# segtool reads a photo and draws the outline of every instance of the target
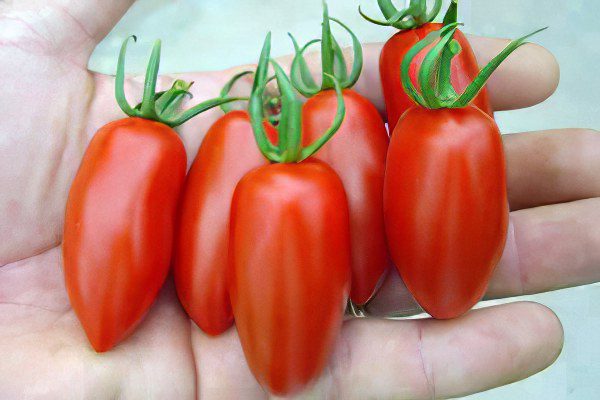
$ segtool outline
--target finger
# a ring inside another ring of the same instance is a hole
[[[571,129],[556,130],[507,135],[503,136],[507,167],[507,182],[510,206],[512,210],[516,210],[550,204],[566,202],[600,196],[600,142],[600,134],[594,130]]]
[[[414,399],[451,398],[468,395],[521,380],[542,370],[553,363],[560,353],[563,341],[562,325],[552,311],[536,303],[514,303],[473,311],[458,319],[446,321],[424,320],[400,321],[356,320],[346,324],[327,377],[341,398],[381,398]]]
[[[330,362],[318,381],[301,393],[303,398],[329,398],[358,399],[369,398],[420,399],[445,398],[466,395],[521,380],[544,369],[554,361],[560,352],[563,340],[562,328],[556,316],[546,307],[533,303],[514,303],[474,311],[452,321],[417,320],[403,321],[360,319],[345,323]],[[262,399],[266,397],[248,370],[235,328],[216,338],[206,336],[198,329],[193,337],[198,371],[198,395],[204,399],[237,398]]]
[[[532,44],[527,44],[516,51],[504,62],[492,76],[488,83],[492,107],[497,111],[528,107],[540,103],[551,95],[556,89],[559,79],[559,69],[556,60],[552,54],[542,47]],[[382,113],[385,109],[379,72],[379,57],[383,43],[373,43],[363,45],[364,61],[363,71],[359,80],[354,88],[376,105]],[[508,44],[510,40],[469,36],[469,40],[475,53],[480,66],[484,66]],[[321,70],[318,52],[307,53],[307,60],[310,70],[317,76]],[[350,49],[345,49],[346,61],[350,66],[352,55]],[[292,56],[281,57],[281,62],[287,65],[291,62]]]
[[[530,294],[592,283],[600,281],[600,228],[597,223],[600,219],[600,199],[596,198],[569,203],[541,207],[518,211],[511,213],[511,220],[504,254],[492,277],[486,298],[494,298]]]

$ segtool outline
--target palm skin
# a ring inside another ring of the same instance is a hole
[[[12,399],[121,398],[185,399],[194,397],[223,399],[268,397],[256,383],[246,365],[234,327],[218,338],[207,337],[188,319],[179,304],[170,278],[143,323],[130,338],[108,353],[96,354],[90,347],[68,301],[63,281],[60,245],[64,208],[69,187],[89,140],[100,126],[121,116],[113,97],[113,78],[87,72],[86,65],[92,50],[128,8],[132,1],[67,0],[0,2],[0,116],[0,216],[0,397]],[[534,303],[516,303],[475,311],[453,321],[356,319],[346,322],[328,369],[303,396],[343,398],[442,398],[472,393],[522,379],[550,365],[560,352],[563,338],[561,324],[550,310]],[[505,138],[511,217],[507,250],[490,286],[489,297],[502,297],[543,291],[594,282],[600,278],[600,233],[594,224],[600,217],[600,180],[594,173],[600,166],[600,137],[593,131],[567,130],[513,135]],[[489,85],[496,110],[530,106],[551,95],[559,75],[553,57],[537,46],[525,46],[500,69]],[[368,311],[377,316],[392,311],[412,312],[415,308],[396,273],[390,274],[377,297],[368,305]],[[376,62],[380,45],[365,46],[366,70],[356,88],[382,108]],[[204,133],[221,112],[214,110],[197,117],[179,130],[190,159],[194,156]],[[232,70],[213,73],[188,74],[183,78],[196,81],[192,91],[198,101],[215,96]],[[473,44],[482,64],[506,43],[500,40],[474,39]],[[134,77],[127,82],[129,92],[138,92],[142,80]],[[159,81],[159,87],[168,87],[174,76]]]

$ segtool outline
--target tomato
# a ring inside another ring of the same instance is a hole
[[[433,317],[443,319],[456,317],[469,310],[484,294],[491,274],[501,255],[504,246],[508,221],[508,210],[504,156],[500,133],[492,118],[475,107],[469,106],[463,109],[448,109],[430,110],[418,107],[412,108],[399,120],[391,140],[387,161],[384,195],[384,207],[387,235],[392,257],[404,282],[419,304]]]
[[[502,254],[506,238],[508,215],[505,163],[500,132],[493,118],[476,106],[470,105],[497,67],[528,38],[541,30],[513,41],[484,68],[469,85],[469,89],[459,94],[452,85],[452,58],[460,55],[455,36],[458,23],[451,23],[432,33],[409,50],[401,66],[402,83],[407,94],[418,104],[401,116],[392,135],[387,158],[384,188],[384,219],[391,256],[407,287],[424,310],[435,318],[443,319],[454,318],[468,311],[484,294],[491,275]],[[418,70],[419,90],[415,87],[410,72],[416,55],[436,41]]]
[[[190,317],[202,330],[211,335],[219,335],[232,325],[233,319],[226,282],[229,241],[229,217],[232,197],[236,185],[245,174],[256,167],[268,164],[268,160],[257,149],[247,111],[229,111],[219,119],[207,132],[186,180],[179,212],[174,270],[175,283],[180,301]],[[272,126],[265,124],[265,128],[273,141],[276,135]]]
[[[418,28],[399,32],[395,34],[386,42],[381,51],[379,64],[381,81],[385,100],[389,131],[394,132],[396,123],[402,114],[414,105],[413,100],[407,95],[403,89],[400,73],[401,64],[408,50],[430,33],[441,28],[443,24],[429,23]],[[461,46],[462,52],[452,61],[452,83],[456,90],[460,92],[476,77],[480,70],[473,51],[467,39],[461,31],[457,30],[455,34],[455,38]],[[484,87],[472,103],[488,114],[493,117],[493,110],[490,103],[487,91]],[[420,53],[415,59],[411,67],[411,77],[413,81],[417,82],[416,73],[425,55]]]
[[[109,350],[133,331],[153,302],[167,275],[170,263],[177,206],[186,171],[186,151],[174,128],[207,109],[237,100],[237,98],[222,97],[208,100],[189,109],[180,111],[181,102],[188,96],[191,84],[177,79],[169,90],[155,93],[159,66],[161,42],[155,42],[147,71],[142,102],[137,107],[131,107],[125,98],[124,87],[125,73],[124,60],[129,37],[123,43],[120,51],[115,82],[115,95],[121,110],[130,117],[109,123],[96,133],[84,155],[67,200],[63,244],[63,254],[65,283],[72,306],[95,350],[101,352]]]
[[[322,39],[310,41],[301,48],[290,34],[296,53],[291,68],[291,80],[297,91],[309,98],[302,109],[303,145],[308,146],[316,141],[334,119],[338,102],[334,79],[339,83],[347,113],[337,132],[313,157],[331,166],[342,180],[347,195],[350,218],[352,253],[352,284],[350,297],[355,304],[363,305],[372,297],[390,263],[385,236],[382,203],[383,179],[385,168],[385,160],[389,139],[384,123],[376,108],[368,100],[351,89],[359,78],[363,66],[362,47],[356,35],[341,21],[329,17],[327,5],[323,3]],[[346,70],[344,56],[330,30],[330,20],[341,26],[352,38],[354,58],[350,74]],[[314,81],[303,54],[311,44],[321,42],[322,77],[320,86]]]
[[[325,366],[342,323],[350,276],[350,251],[349,218],[344,187],[336,173],[324,163],[306,161],[298,164],[290,163],[262,166],[250,172],[237,184],[231,206],[230,295],[237,328],[248,365],[259,382],[276,395],[295,393],[319,374]]]
[[[334,169],[342,181],[347,195],[350,219],[352,266],[352,285],[350,297],[356,304],[365,304],[373,294],[380,279],[390,264],[385,235],[383,216],[383,182],[385,167],[385,161],[389,139],[383,122],[377,110],[367,99],[350,89],[344,89],[343,96],[347,111],[347,115],[335,136],[316,153],[314,158],[324,161]],[[325,90],[307,100],[303,108],[303,143],[307,145],[317,139],[318,135],[327,128],[334,116],[336,108],[336,94],[334,90]]]
[[[96,133],[87,150],[71,187],[66,207],[63,252],[65,283],[72,306],[95,350],[99,352],[108,350],[131,333],[152,304],[168,273],[172,246],[172,238],[178,198],[186,172],[186,155],[184,146],[174,130],[158,122],[137,118],[126,118],[107,124]]]
[[[232,309],[241,343],[250,370],[265,389],[277,395],[289,395],[297,392],[319,375],[327,363],[340,330],[350,287],[351,252],[349,211],[344,185],[333,169],[325,163],[311,158],[340,129],[345,113],[342,90],[338,81],[333,78],[337,102],[336,112],[330,124],[318,138],[305,147],[302,143],[302,103],[297,97],[289,79],[279,64],[270,58],[270,34],[267,34],[256,71],[248,108],[257,147],[272,164],[256,168],[245,175],[236,186],[231,205],[229,246],[228,284]],[[277,127],[278,143],[270,142],[264,124],[264,96],[269,62],[273,65],[281,97],[280,122]]]

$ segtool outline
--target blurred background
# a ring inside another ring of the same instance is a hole
[[[143,73],[153,40],[163,38],[162,72],[218,70],[241,64],[256,62],[264,36],[268,30],[273,31],[273,52],[275,56],[291,53],[291,45],[285,33],[293,32],[301,42],[320,36],[321,0],[225,0],[213,1],[191,0],[138,0],[115,28],[97,48],[89,62],[90,70],[114,74],[116,59],[122,40],[131,33],[139,36],[138,45],[129,47],[127,71]],[[576,127],[600,129],[600,9],[600,1],[570,0],[460,0],[459,20],[465,23],[464,32],[495,37],[516,38],[544,25],[551,28],[531,40],[553,51],[561,66],[561,80],[557,93],[543,104],[523,110],[496,113],[496,117],[501,130],[506,133],[535,130]],[[565,344],[563,352],[555,364],[543,372],[524,381],[469,397],[474,400],[520,399],[535,400],[574,399],[597,399],[600,394],[600,285],[596,284],[523,298],[545,304],[558,314],[565,328]],[[396,30],[369,24],[356,11],[359,3],[368,15],[380,18],[376,0],[328,0],[331,15],[339,18],[350,26],[363,42],[384,41]],[[340,43],[349,44],[349,37],[339,34]],[[396,5],[403,6],[404,0],[396,0]],[[485,302],[481,306],[498,303]]]

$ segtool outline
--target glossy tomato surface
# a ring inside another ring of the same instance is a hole
[[[385,163],[389,140],[385,126],[377,110],[366,98],[351,90],[344,90],[343,95],[346,108],[346,116],[341,126],[330,141],[315,154],[314,158],[324,161],[334,169],[342,181],[347,195],[350,218],[352,265],[352,283],[350,297],[357,304],[365,304],[373,294],[379,281],[390,264],[385,235],[383,216],[383,183],[385,168]],[[335,114],[337,103],[335,91],[326,90],[307,100],[303,108],[303,144],[308,145],[320,137],[332,123]]]
[[[461,109],[430,110],[418,107],[412,108],[400,119],[392,136],[388,154],[384,193],[384,211],[388,241],[392,258],[408,288],[422,307],[435,318],[444,319],[456,317],[468,311],[484,294],[491,274],[503,251],[508,223],[508,209],[503,148],[499,131],[493,119],[474,106]]]
[[[107,124],[96,133],[87,150],[71,187],[67,203],[63,247],[65,281],[71,304],[95,350],[99,352],[108,350],[131,333],[152,304],[168,273],[171,255],[177,204],[186,169],[186,155],[184,146],[174,130],[160,123],[138,118],[127,118]]]
[[[229,242],[229,218],[232,198],[237,183],[249,171],[268,162],[257,148],[247,112],[243,111],[231,111],[219,119],[208,131],[203,141],[186,179],[179,213],[174,268],[174,274],[178,296],[187,313],[202,330],[211,335],[218,335],[231,326],[233,319],[226,282]],[[272,139],[277,134],[270,124],[265,126]]]
[[[401,31],[392,36],[385,44],[380,55],[380,73],[387,113],[389,131],[393,133],[396,123],[401,115],[415,104],[405,92],[402,85],[401,76],[401,65],[405,55],[416,43],[433,31],[440,29],[442,25],[437,23],[430,23],[416,29]],[[452,60],[452,84],[459,93],[463,91],[479,72],[479,67],[473,51],[467,39],[461,31],[457,29],[455,37],[462,49],[461,53]],[[473,101],[474,105],[493,117],[493,113],[486,88],[484,88]],[[419,68],[426,54],[426,50],[417,55],[411,65],[410,72],[413,83],[418,83],[417,76]]]
[[[230,295],[237,328],[248,365],[259,382],[273,394],[282,395],[296,392],[320,374],[327,362],[341,327],[350,281],[350,241],[348,211],[343,185],[333,170],[324,163],[308,161],[298,164],[275,164],[254,169],[242,179],[235,190],[231,212]]]

